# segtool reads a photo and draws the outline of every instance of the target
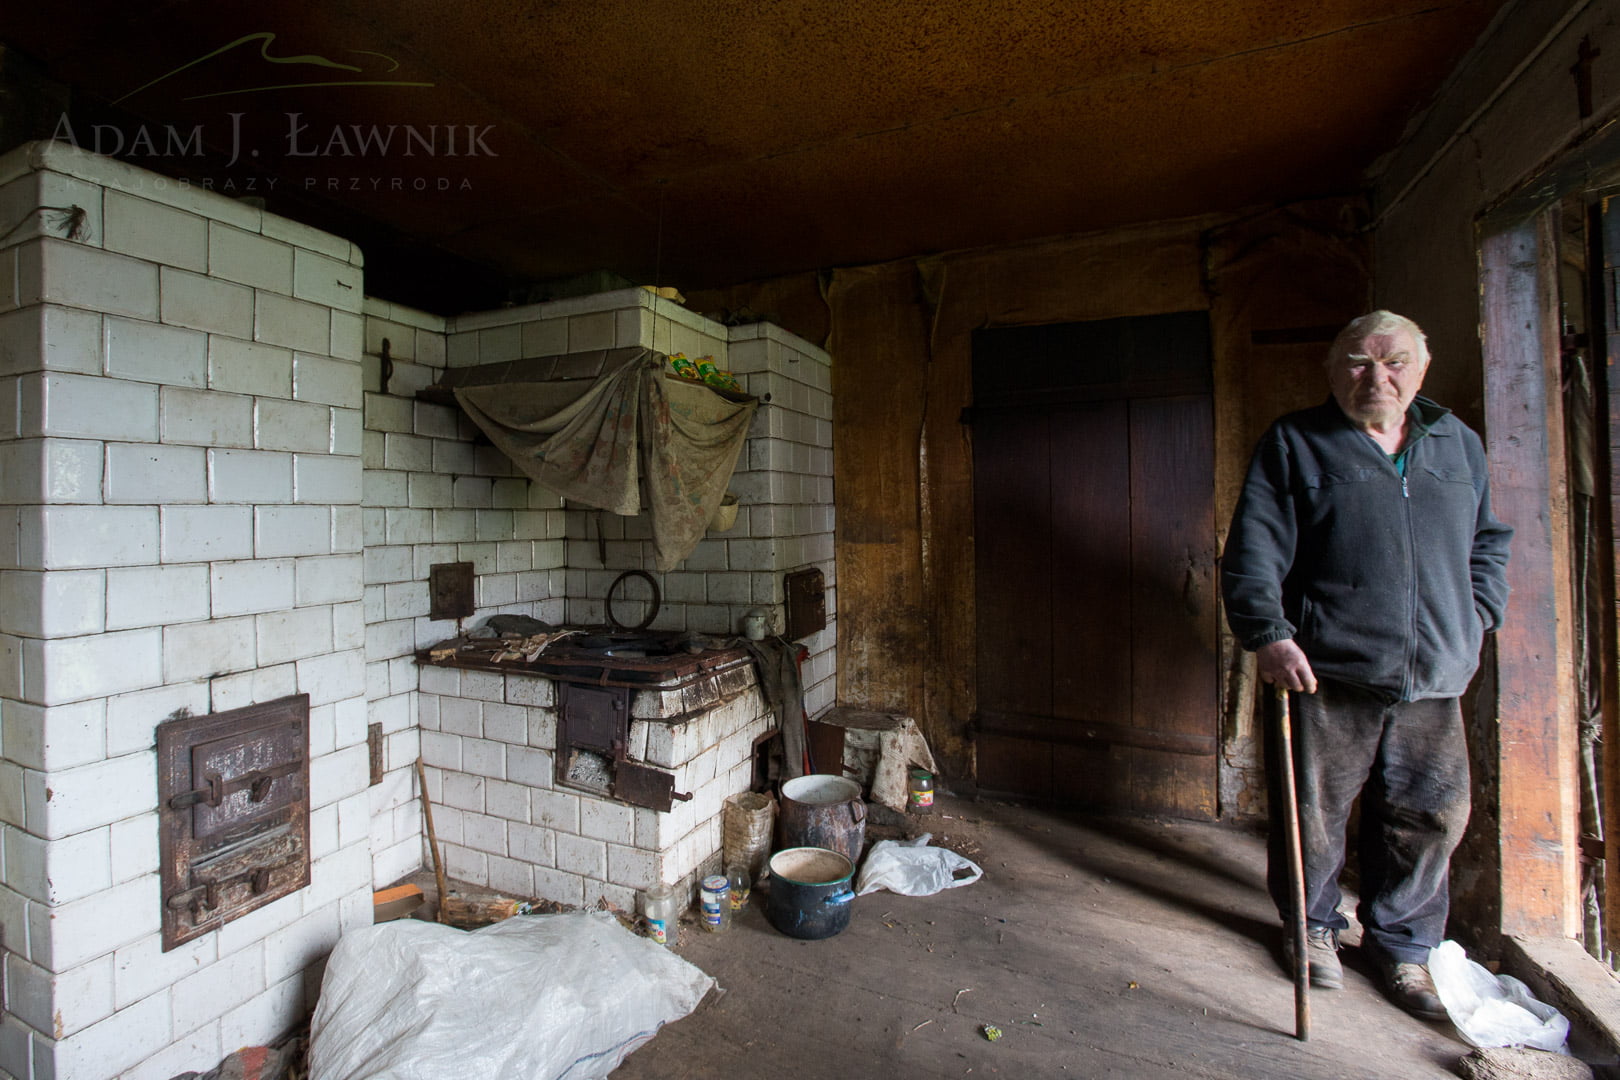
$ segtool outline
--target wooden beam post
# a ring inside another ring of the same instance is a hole
[[[1571,601],[1554,232],[1552,215],[1546,214],[1488,232],[1481,237],[1484,401],[1493,503],[1498,516],[1516,529],[1508,572],[1512,592],[1504,626],[1497,636],[1499,749],[1496,762],[1500,792],[1501,930],[1504,935],[1571,937],[1579,928],[1579,885],[1577,815],[1577,740],[1570,630]]]

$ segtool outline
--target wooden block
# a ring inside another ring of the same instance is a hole
[[[418,886],[406,884],[374,892],[374,923],[391,921],[408,915],[424,902],[424,894]]]
[[[469,929],[496,923],[516,914],[519,901],[504,896],[464,897],[452,893],[440,900],[439,922],[460,928]]]

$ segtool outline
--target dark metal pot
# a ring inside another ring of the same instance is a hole
[[[815,940],[831,937],[845,929],[850,919],[850,905],[855,896],[852,887],[854,863],[840,852],[814,847],[796,847],[778,852],[770,858],[769,896],[766,911],[768,919],[779,931],[796,938]]]
[[[782,782],[778,815],[779,844],[782,848],[809,847],[830,849],[846,856],[852,863],[859,861],[864,843],[866,808],[859,784],[847,778],[826,774],[811,774]]]

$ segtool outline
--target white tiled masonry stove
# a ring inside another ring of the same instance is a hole
[[[322,960],[340,933],[370,921],[370,892],[425,865],[413,763],[424,757],[452,874],[511,892],[589,905],[601,897],[622,905],[652,880],[683,881],[718,853],[718,801],[749,786],[752,744],[768,723],[747,663],[683,685],[634,691],[624,759],[674,775],[671,811],[643,810],[557,777],[557,684],[543,676],[417,667],[414,652],[456,633],[455,623],[429,618],[428,568],[444,562],[472,562],[477,615],[524,614],[556,623],[600,624],[606,588],[622,570],[652,568],[646,522],[569,508],[524,479],[454,409],[415,399],[442,368],[633,345],[714,358],[770,403],[760,410],[732,486],[743,504],[734,530],[710,534],[678,569],[656,576],[665,599],[656,629],[732,633],[751,606],[770,608],[780,629],[784,573],[817,566],[827,577],[828,628],[808,638],[804,683],[811,716],[832,705],[836,592],[832,553],[830,365],[825,353],[771,326],[721,327],[640,289],[446,319],[364,297],[363,258],[348,241],[160,176],[60,145],[34,144],[0,157],[0,228],[23,222],[0,246],[0,916],[6,1014],[0,1020],[0,1073],[25,1080],[157,1080],[212,1067],[235,1048],[268,1040],[297,1022],[314,999]],[[202,751],[186,811],[204,834],[241,808],[298,795],[307,813],[309,882],[276,897],[291,839],[228,865],[207,845],[179,902],[189,919],[208,911],[209,892],[242,900],[247,914],[164,949],[157,726],[307,696],[307,791],[292,791],[294,765],[231,746]],[[209,762],[247,761],[238,787]],[[81,228],[40,209],[83,207]],[[372,785],[370,741],[379,744],[383,775]],[[392,372],[385,392],[380,383],[385,340]]]

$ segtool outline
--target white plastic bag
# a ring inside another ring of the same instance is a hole
[[[514,917],[471,933],[418,920],[398,920],[354,931],[341,937],[328,962],[311,1031],[310,1080],[542,1080],[593,1080],[607,1076],[630,1052],[651,1038],[663,1024],[690,1013],[715,981],[668,949],[627,931],[610,913],[594,912]]]
[[[982,869],[972,861],[949,849],[927,846],[932,834],[924,834],[909,841],[878,841],[868,854],[857,879],[857,896],[882,889],[905,895],[922,896],[973,883],[982,876]],[[959,870],[972,871],[960,877],[956,876]]]
[[[1479,964],[1468,959],[1460,944],[1447,940],[1430,951],[1428,967],[1438,993],[1455,1027],[1466,1041],[1476,1047],[1524,1046],[1563,1053],[1570,1022],[1556,1009],[1536,999],[1522,981],[1506,975],[1498,976]]]

